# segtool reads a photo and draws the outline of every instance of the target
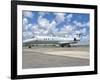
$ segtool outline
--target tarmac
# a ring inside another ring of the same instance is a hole
[[[85,66],[89,65],[89,47],[69,47],[71,48],[67,47],[63,47],[65,48],[59,47],[47,47],[49,46],[42,47],[36,46],[38,47],[26,48],[28,47],[23,47],[22,60],[22,67],[23,69],[36,68],[40,68],[55,67],[62,67],[77,66]]]

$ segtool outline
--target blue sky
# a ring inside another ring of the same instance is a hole
[[[90,18],[89,14],[81,13],[75,13],[65,12],[67,13],[63,12],[65,13],[59,12],[46,12],[30,11],[23,11],[22,16],[23,14],[22,18],[23,22],[22,20],[23,24],[23,39],[27,39],[32,37],[33,35],[52,36],[61,36],[70,37],[74,37],[74,35],[78,33],[82,33],[83,35],[81,37],[81,41],[89,41],[90,31],[89,32],[90,28]]]

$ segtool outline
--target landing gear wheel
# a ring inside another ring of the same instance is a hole
[[[62,44],[59,46],[64,47],[64,45]]]
[[[71,47],[70,43],[68,46],[69,47]]]
[[[27,47],[30,48],[31,48],[31,44],[30,46]]]

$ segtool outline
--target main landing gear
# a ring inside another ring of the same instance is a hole
[[[69,44],[60,44],[61,47],[71,47],[71,45]]]
[[[31,48],[33,46],[29,45],[28,48]]]

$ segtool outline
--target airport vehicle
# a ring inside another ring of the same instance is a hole
[[[33,44],[51,44],[56,45],[57,44],[62,47],[68,46],[66,47],[71,47],[70,43],[71,44],[74,44],[78,42],[79,40],[80,42],[80,35],[82,34],[76,34],[76,37],[72,38],[74,37],[62,37],[54,36],[56,37],[46,36],[34,36],[30,39],[25,40],[24,39],[23,44],[25,44],[29,46],[29,48],[31,48]]]

